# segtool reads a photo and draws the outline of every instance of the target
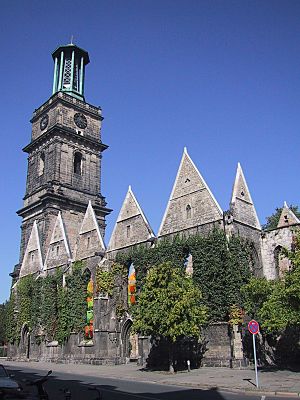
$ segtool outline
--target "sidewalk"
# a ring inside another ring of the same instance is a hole
[[[36,369],[40,372],[47,371],[51,368],[55,372],[69,373],[93,377],[103,377],[121,379],[126,380],[145,381],[153,383],[184,386],[209,389],[210,388],[216,388],[220,390],[248,392],[254,392],[271,395],[281,394],[283,395],[287,394],[293,397],[300,397],[300,373],[288,371],[258,371],[260,389],[257,389],[255,385],[255,370],[243,370],[224,368],[214,368],[210,367],[202,368],[188,372],[179,372],[175,374],[170,374],[166,372],[153,372],[141,370],[136,364],[131,364],[111,366],[105,366],[78,364],[60,364],[41,362],[20,362],[0,360],[6,367],[29,368]]]

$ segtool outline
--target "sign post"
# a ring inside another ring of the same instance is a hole
[[[257,321],[253,320],[251,320],[248,324],[248,329],[251,334],[252,334],[253,340],[253,348],[255,365],[256,383],[257,388],[259,388],[258,376],[257,367],[256,348],[255,340],[255,336],[259,331],[259,325]]]

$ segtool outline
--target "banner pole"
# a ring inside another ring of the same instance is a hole
[[[257,364],[256,351],[255,336],[257,335],[253,334],[252,333],[253,339],[253,349],[254,355],[255,367],[256,381],[256,385],[258,389],[259,387],[258,377]]]

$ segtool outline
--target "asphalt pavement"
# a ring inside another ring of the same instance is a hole
[[[21,362],[0,360],[7,368],[29,368],[35,370],[40,374],[51,369],[55,373],[60,373],[76,375],[87,377],[114,379],[138,382],[154,383],[162,385],[171,385],[208,390],[222,390],[239,393],[249,394],[254,394],[263,396],[300,397],[300,372],[295,372],[287,370],[265,369],[260,369],[258,373],[259,384],[259,388],[256,387],[255,374],[254,369],[237,369],[204,367],[189,371],[178,372],[174,374],[160,371],[150,371],[143,369],[135,364],[131,363],[124,365],[96,365],[74,364],[61,364],[41,362]]]

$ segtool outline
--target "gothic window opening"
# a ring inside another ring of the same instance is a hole
[[[189,252],[189,254],[185,261],[184,265],[185,271],[187,276],[192,277],[193,273],[193,258],[191,254]]]
[[[128,275],[128,302],[129,306],[135,304],[136,299],[135,294],[136,296],[136,273],[135,268],[133,264],[131,264],[129,268]]]
[[[86,303],[87,301],[86,306],[87,306],[86,311],[86,324],[84,330],[84,339],[88,341],[93,339],[94,323],[93,302],[94,290],[93,286],[93,282],[91,272],[89,269],[85,269],[84,274],[83,272],[85,283],[86,281]]]
[[[42,152],[40,155],[39,163],[39,167],[38,174],[40,176],[44,174],[45,164],[45,154]]]
[[[87,249],[91,248],[90,247],[90,237],[87,237]]]
[[[82,154],[78,152],[76,152],[74,156],[74,170],[73,168],[74,174],[81,175],[82,175]]]
[[[129,238],[130,238],[131,232],[131,226],[129,225],[127,226],[126,227],[126,237]]]
[[[277,246],[274,251],[275,270],[275,279],[278,279],[280,274],[280,264],[281,250],[282,250],[281,246]]]
[[[191,217],[191,206],[188,204],[186,207],[186,219],[190,219]]]
[[[283,255],[282,250],[282,246],[278,245],[274,250],[274,254],[275,272],[275,279],[280,279],[283,277],[285,272],[290,270],[290,266],[291,266],[289,259]]]
[[[56,249],[56,254],[58,257],[59,253],[59,246],[57,246]]]

